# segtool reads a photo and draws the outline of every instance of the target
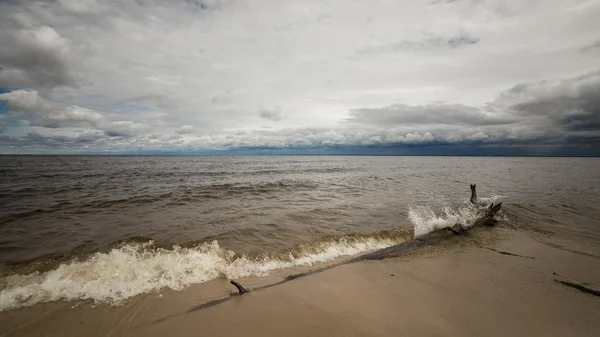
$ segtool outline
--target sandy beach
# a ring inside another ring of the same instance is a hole
[[[582,285],[585,289],[600,290],[600,258],[596,248],[569,242],[569,249],[563,249],[566,238],[557,239],[550,233],[499,228],[489,229],[474,229],[468,236],[446,238],[436,245],[426,245],[396,257],[373,261],[361,261],[342,265],[267,288],[252,291],[242,296],[228,296],[234,289],[225,279],[217,280],[178,292],[170,291],[139,296],[119,306],[79,304],[71,302],[49,303],[0,313],[1,336],[227,336],[234,335],[259,336],[595,336],[600,329],[600,297],[560,282]],[[250,289],[257,281],[241,279],[244,285]],[[219,298],[225,298],[224,302],[205,305],[201,304]]]

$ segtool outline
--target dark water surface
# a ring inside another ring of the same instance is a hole
[[[102,268],[117,268],[109,263],[133,258],[135,263],[152,263],[151,270],[165,268],[158,259],[171,258],[186,266],[187,258],[197,264],[200,260],[218,275],[228,275],[231,271],[211,267],[222,262],[241,264],[239,256],[270,257],[293,254],[289,258],[306,259],[319,255],[319,261],[338,255],[351,254],[405,240],[415,227],[427,231],[434,227],[469,221],[468,210],[462,207],[469,196],[469,183],[477,183],[479,196],[505,202],[502,217],[515,226],[534,226],[600,243],[600,158],[388,157],[350,157],[258,156],[252,157],[168,156],[0,156],[0,261],[3,265],[3,292],[20,288],[24,293],[18,296],[42,296],[41,301],[54,299],[38,294],[36,287],[48,281],[48,275],[34,279],[10,279],[12,274],[24,272],[18,266],[36,261],[26,272],[55,270],[58,265],[80,260],[87,263],[85,271],[97,273],[102,262],[111,261]],[[204,272],[184,285],[205,281],[213,277]],[[5,308],[14,307],[28,298],[4,303]],[[252,271],[242,275],[270,271],[262,260],[261,272]],[[85,298],[83,289],[71,298]],[[173,255],[173,244],[184,247]],[[153,239],[152,253],[144,245]],[[73,275],[61,272],[60,277],[73,279]],[[196,273],[183,267],[177,273]],[[161,270],[157,277],[176,272]],[[35,288],[21,289],[24,283]],[[55,264],[39,263],[48,260]],[[90,282],[82,280],[83,287]]]

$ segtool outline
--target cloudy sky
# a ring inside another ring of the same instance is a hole
[[[401,1],[173,0],[0,0],[0,153],[302,153],[600,155],[600,0],[405,0]]]

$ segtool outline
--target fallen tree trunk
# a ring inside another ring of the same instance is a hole
[[[494,217],[496,213],[500,210],[502,203],[495,205],[492,203],[486,210],[482,212],[482,216],[476,220],[472,226],[477,226],[481,225],[492,226],[497,224],[497,220]]]
[[[500,210],[502,203],[495,204],[492,202],[489,207],[479,210],[479,216],[470,227],[485,225],[486,226],[493,226],[497,224],[497,221],[494,217],[496,213]],[[476,188],[476,184],[470,184],[471,193],[470,202],[477,207],[483,205],[477,197]],[[460,224],[457,224],[448,228],[456,234],[460,234],[468,229]]]

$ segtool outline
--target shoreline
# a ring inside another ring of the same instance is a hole
[[[591,336],[600,329],[600,298],[560,282],[579,284],[591,289],[600,290],[599,253],[576,249],[576,242],[566,250],[548,234],[499,227],[491,230],[479,230],[445,244],[425,245],[409,253],[382,259],[357,258],[353,263],[346,263],[240,296],[227,297],[215,305],[206,306],[198,303],[219,299],[206,294],[227,295],[236,291],[224,278],[193,286],[181,291],[165,291],[138,296],[117,307],[105,305],[92,306],[87,303],[65,302],[46,303],[0,313],[0,336],[79,336],[83,335],[158,336],[169,334],[180,336],[245,334],[266,336],[361,335],[381,336],[388,335],[492,335],[503,336],[510,335]],[[251,290],[258,280],[240,279],[243,285]]]

